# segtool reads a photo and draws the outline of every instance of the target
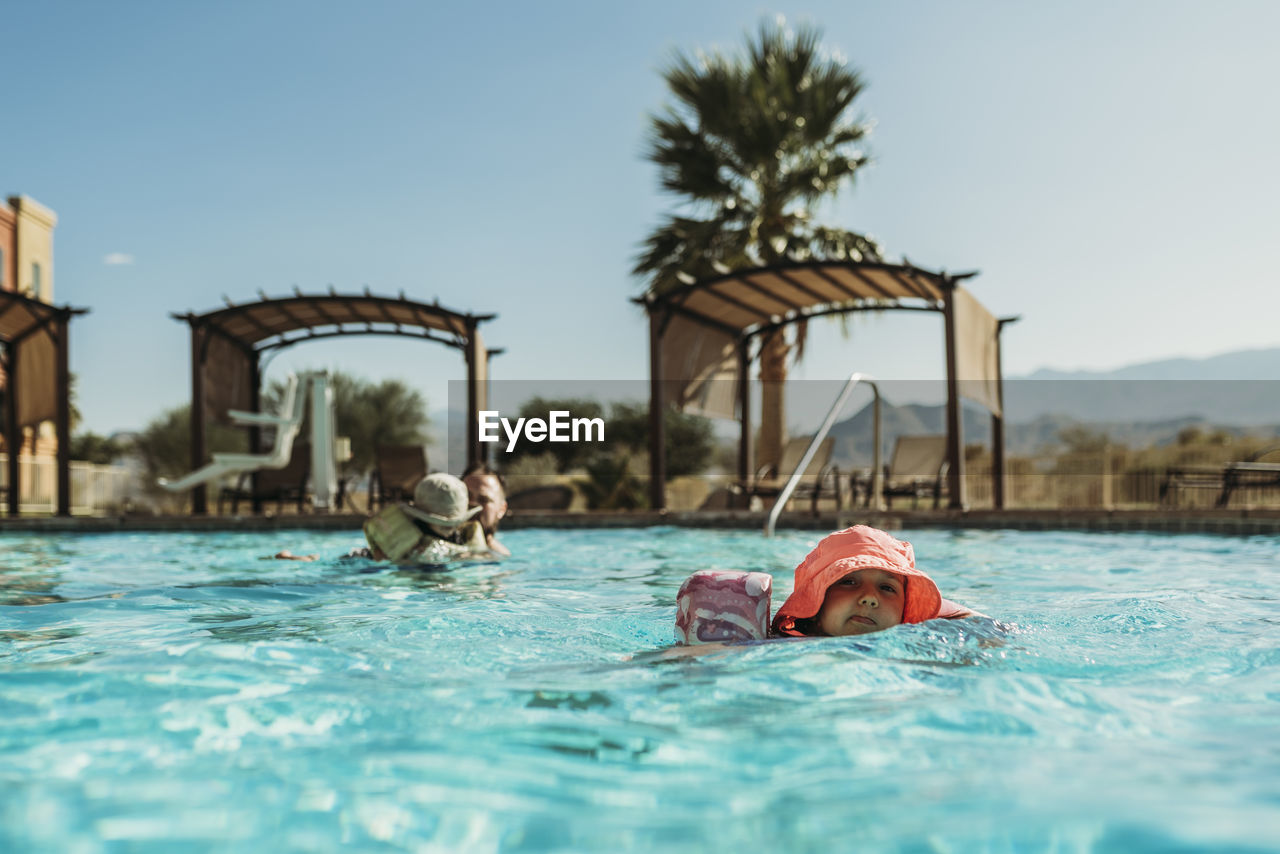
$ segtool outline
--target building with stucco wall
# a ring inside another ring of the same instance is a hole
[[[28,196],[15,195],[0,203],[0,289],[18,292],[46,303],[52,303],[54,294],[53,233],[57,223],[56,213]],[[41,425],[33,448],[31,428],[24,429],[22,453],[55,454],[57,446],[52,424],[47,421]],[[0,388],[6,384],[3,368],[0,368]]]
[[[53,233],[58,218],[53,211],[27,196],[10,196],[7,205],[0,205],[0,239],[5,251],[3,289],[18,291],[47,303],[53,303]],[[8,229],[4,224],[8,219]]]

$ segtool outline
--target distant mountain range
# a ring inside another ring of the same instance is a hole
[[[1028,421],[1043,415],[1066,415],[1085,422],[1150,421],[1198,417],[1220,424],[1261,425],[1280,421],[1280,348],[1234,352],[1202,359],[1180,358],[1143,363],[1105,372],[1039,370],[1028,376],[1005,379],[1006,414],[1009,424]]]
[[[1041,415],[1026,423],[1005,422],[1005,452],[1014,455],[1031,455],[1047,452],[1061,446],[1060,435],[1068,428],[1084,426],[1093,431],[1104,434],[1113,442],[1133,448],[1169,444],[1187,427],[1198,427],[1206,431],[1221,429],[1236,435],[1280,435],[1280,419],[1269,425],[1233,425],[1194,416],[1148,421],[1086,421],[1066,415]],[[900,406],[884,405],[882,409],[882,461],[887,463],[897,437],[902,435],[945,434],[945,406],[910,405]],[[853,416],[833,425],[830,435],[836,439],[832,462],[843,467],[862,467],[870,464],[872,459],[873,406],[869,404]],[[989,444],[991,437],[991,416],[984,410],[967,406],[963,410],[963,437],[966,444],[977,443]]]
[[[1107,435],[1112,441],[1136,448],[1173,442],[1181,430],[1195,426],[1206,430],[1221,429],[1234,434],[1280,435],[1280,348],[1233,352],[1203,359],[1179,358],[1137,364],[1110,371],[1062,371],[1042,369],[1023,377],[1008,377],[1004,384],[1006,450],[1012,454],[1031,454],[1057,446],[1063,430],[1080,425]],[[889,454],[898,435],[945,433],[945,406],[916,405],[893,406],[885,404],[882,416],[882,453]],[[833,426],[832,435],[837,438],[834,460],[843,465],[867,465],[871,457],[872,411],[869,403],[863,410]],[[964,406],[963,429],[965,442],[990,443],[991,419],[986,410]]]
[[[1108,371],[1062,371],[1044,368],[1018,379],[1041,380],[1166,380],[1181,381],[1204,380],[1269,380],[1280,379],[1280,348],[1236,351],[1198,359],[1190,358],[1177,358],[1140,363]]]
[[[1137,364],[1108,371],[1061,371],[1043,368],[1023,377],[1007,377],[1004,385],[1006,450],[1011,454],[1033,454],[1057,445],[1063,429],[1083,425],[1132,448],[1170,443],[1184,428],[1223,429],[1234,434],[1280,435],[1280,348],[1232,352],[1202,359],[1178,358]],[[886,463],[897,435],[945,433],[945,406],[915,404],[893,405],[886,402],[882,414],[882,447]],[[867,466],[871,459],[872,407],[868,403],[862,410],[834,425],[831,434],[837,440],[833,460],[841,466]],[[465,456],[462,439],[465,427],[461,413],[438,411],[430,419],[437,444],[432,450],[433,467],[446,450],[443,446],[447,428],[450,469],[457,468]],[[966,443],[990,443],[991,418],[985,410],[964,406],[963,429]]]

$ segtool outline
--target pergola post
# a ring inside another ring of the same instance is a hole
[[[192,350],[191,354],[192,372],[192,400],[190,410],[190,464],[193,471],[202,467],[205,461],[206,440],[205,431],[204,358],[204,341],[209,333],[199,326],[194,320],[191,324],[192,336]],[[192,489],[192,515],[207,515],[208,511],[206,487],[202,484]]]
[[[992,413],[991,419],[992,441],[992,479],[993,509],[1004,510],[1006,501],[1004,469],[1005,465],[1005,444],[1003,415]]]
[[[756,450],[759,456],[755,463],[761,470],[768,466],[779,477],[786,477],[791,473],[780,471],[782,457],[787,440],[787,430],[785,414],[786,384],[780,378],[786,375],[786,361],[790,351],[782,328],[776,328],[760,334],[759,365],[759,374],[761,382],[761,426]]]
[[[256,353],[250,359],[249,370],[249,411],[256,412],[262,412],[261,401],[261,368],[260,359]],[[249,450],[250,454],[260,454],[262,450],[262,434],[261,427],[256,423],[249,426],[248,430]],[[253,481],[251,504],[253,513],[258,516],[262,511],[263,501],[258,492],[258,475],[255,471],[252,475]]]
[[[663,398],[661,357],[662,319],[654,306],[649,305],[650,333],[650,377],[651,381],[650,398],[650,496],[651,509],[665,511],[665,431],[664,414],[665,402]]]
[[[20,458],[23,447],[23,422],[30,424],[53,420],[56,440],[54,487],[54,510],[57,515],[69,516],[71,506],[70,465],[70,414],[69,327],[71,318],[88,310],[66,306],[58,307],[13,291],[0,291],[0,340],[6,349],[4,358],[6,407],[2,417],[8,458],[8,511],[11,516],[20,515],[22,490]],[[25,369],[28,384],[36,387],[35,406],[26,398],[27,410],[23,410],[24,393],[29,394],[33,389],[20,389],[20,375]]]
[[[964,490],[964,471],[962,418],[957,369],[957,338],[955,324],[955,314],[954,283],[949,276],[944,276],[944,322],[947,380],[947,405],[946,409],[947,431],[948,475],[949,508],[954,509],[964,509],[966,505]]]
[[[738,482],[744,488],[749,488],[752,471],[751,467],[752,453],[751,440],[752,434],[751,423],[750,367],[749,338],[744,338],[739,341],[737,350],[738,364],[738,392],[740,416],[740,433],[738,463]]]
[[[1003,510],[1006,504],[1005,456],[1004,417],[1002,347],[1002,332],[1005,325],[1017,321],[1019,316],[998,319],[995,343],[996,363],[996,395],[1000,414],[992,413],[992,471],[993,501],[994,509]]]
[[[478,412],[490,409],[489,397],[490,365],[494,356],[499,355],[505,352],[505,348],[489,349],[484,349],[485,357],[485,372],[483,380],[479,385],[479,389],[482,395],[481,399],[475,406]],[[479,461],[484,465],[491,468],[495,465],[493,443],[479,443],[480,447]]]
[[[69,388],[70,384],[69,362],[68,317],[64,314],[60,314],[54,324],[56,356],[55,373],[56,400],[55,407],[55,435],[57,444],[56,457],[57,503],[56,515],[61,516],[71,516],[70,451],[71,438],[70,427]]]
[[[467,393],[466,438],[467,469],[484,459],[479,436],[479,414],[477,410],[477,403],[479,399],[479,360],[487,355],[480,351],[477,336],[477,325],[474,319],[468,318],[466,324],[465,360],[467,365]]]
[[[20,491],[21,487],[19,458],[22,441],[21,432],[18,422],[18,396],[17,375],[19,360],[19,346],[10,341],[6,347],[8,356],[6,365],[7,403],[5,418],[6,447],[8,454],[7,466],[8,470],[8,514],[16,518],[20,512]]]

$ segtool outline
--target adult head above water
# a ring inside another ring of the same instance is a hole
[[[429,474],[418,483],[415,489],[413,506],[406,509],[410,514],[427,523],[434,532],[443,537],[449,537],[455,530],[478,514],[480,509],[469,507],[467,487],[460,479],[450,474],[440,472]]]
[[[462,479],[466,487],[470,506],[478,509],[477,519],[484,531],[490,547],[500,554],[506,553],[506,549],[494,540],[500,522],[507,510],[505,484],[499,473],[483,463],[476,463],[467,469]]]
[[[973,612],[943,598],[932,578],[916,567],[912,545],[869,526],[856,526],[826,536],[795,570],[794,590],[773,618],[773,632],[786,635],[852,635],[878,631],[902,623],[917,623],[940,617],[970,616]]]

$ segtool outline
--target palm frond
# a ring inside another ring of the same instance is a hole
[[[822,30],[811,25],[790,29],[780,22],[764,21],[748,38],[742,54],[676,52],[662,73],[672,99],[663,113],[651,116],[646,156],[659,167],[661,188],[680,197],[680,210],[689,215],[669,215],[644,242],[632,272],[648,278],[652,292],[663,292],[714,272],[721,265],[736,267],[779,260],[786,257],[880,259],[882,250],[873,239],[843,229],[813,225],[812,215],[817,203],[848,185],[869,159],[862,145],[872,125],[861,117],[850,116],[851,106],[866,86],[858,71],[822,49]]]

